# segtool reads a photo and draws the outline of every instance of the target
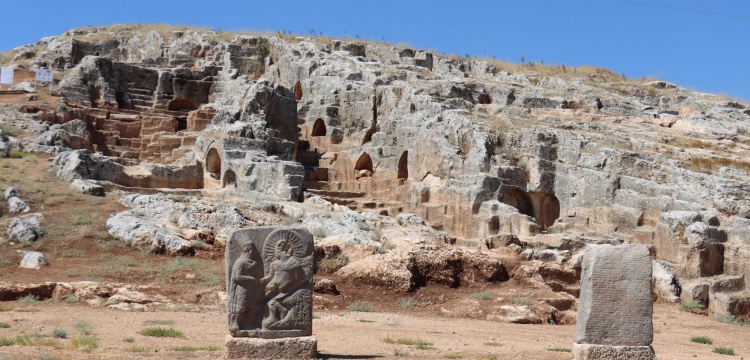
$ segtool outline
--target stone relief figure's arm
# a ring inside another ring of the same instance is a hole
[[[232,282],[238,285],[252,285],[258,282],[258,279],[255,277],[247,275],[243,275],[243,268],[248,267],[246,268],[251,268],[255,265],[255,261],[249,261],[246,263],[242,263],[238,262],[235,266],[233,270],[232,277]]]

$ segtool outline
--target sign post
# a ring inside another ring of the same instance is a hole
[[[12,90],[12,88],[14,81],[14,69],[12,68],[1,68],[0,71],[0,90],[2,89],[2,85],[5,84],[9,84]]]
[[[38,69],[37,71],[36,69],[35,82],[34,89],[36,90],[37,86],[37,82],[49,82],[49,91],[50,95],[52,92],[53,76],[54,72],[53,70],[45,69]]]

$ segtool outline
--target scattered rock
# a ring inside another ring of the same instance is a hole
[[[195,253],[191,242],[178,237],[171,231],[163,227],[157,225],[144,218],[137,216],[132,210],[119,213],[109,218],[106,222],[107,229],[110,235],[127,243],[131,246],[138,248],[146,248],[155,253],[167,253],[173,255],[187,255]]]
[[[409,213],[401,213],[396,216],[396,220],[398,224],[405,225],[425,225],[425,222],[423,218],[415,214]]]
[[[315,279],[313,286],[313,291],[317,293],[335,295],[339,295],[340,293],[337,288],[335,284],[332,280],[325,278],[321,279]]]
[[[48,263],[46,259],[42,253],[34,251],[27,251],[24,255],[20,263],[19,267],[29,269],[39,269],[43,266],[48,265]]]
[[[24,212],[28,212],[30,209],[28,205],[23,201],[17,197],[13,196],[15,197],[11,197],[7,200],[8,202],[8,208],[10,213],[16,214]]]
[[[22,242],[32,242],[37,240],[45,234],[40,221],[44,218],[42,214],[37,213],[17,217],[11,219],[8,227],[6,231],[9,240],[14,240]]]
[[[670,302],[676,302],[679,300],[682,289],[678,280],[675,276],[673,269],[658,261],[654,260],[652,262],[652,285],[653,291],[656,297],[664,299]]]
[[[105,196],[104,188],[102,186],[86,180],[76,179],[71,183],[70,187],[76,191],[83,194],[97,196]]]
[[[13,187],[8,187],[4,192],[4,198],[6,201],[10,199],[12,197],[17,197],[20,195],[19,194],[18,190]]]

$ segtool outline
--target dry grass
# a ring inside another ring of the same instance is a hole
[[[692,171],[706,173],[710,174],[721,167],[740,170],[750,173],[750,162],[744,160],[714,157],[695,157],[685,161],[686,168]]]

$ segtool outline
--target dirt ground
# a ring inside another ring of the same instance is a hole
[[[224,354],[224,340],[227,333],[225,314],[219,311],[193,312],[127,312],[79,304],[68,304],[46,301],[32,306],[16,302],[4,302],[7,311],[0,312],[0,323],[10,324],[10,328],[0,328],[0,339],[26,334],[49,334],[56,328],[67,330],[68,339],[50,340],[58,343],[41,346],[0,346],[1,359],[142,359],[221,358]],[[575,333],[575,325],[521,325],[423,315],[417,310],[409,312],[355,312],[343,310],[315,312],[314,333],[318,340],[319,357],[331,359],[387,359],[404,358],[427,359],[445,358],[456,359],[569,359],[571,354],[559,350],[570,349]],[[732,347],[740,360],[750,353],[750,344],[746,340],[750,335],[750,328],[719,323],[702,316],[684,312],[669,304],[658,304],[655,309],[654,323],[656,331],[653,345],[659,359],[723,359],[727,356],[711,353],[715,346]],[[142,336],[139,331],[148,327],[173,328],[184,332],[184,338],[163,338]],[[86,348],[72,349],[72,339],[84,336],[81,330],[87,328],[79,324],[85,324],[93,337],[98,339],[98,346],[86,353]],[[413,345],[388,344],[384,338],[419,340],[433,344],[422,350]],[[690,342],[692,336],[704,336],[713,339],[713,346]],[[193,346],[192,351],[178,351],[175,347]]]

